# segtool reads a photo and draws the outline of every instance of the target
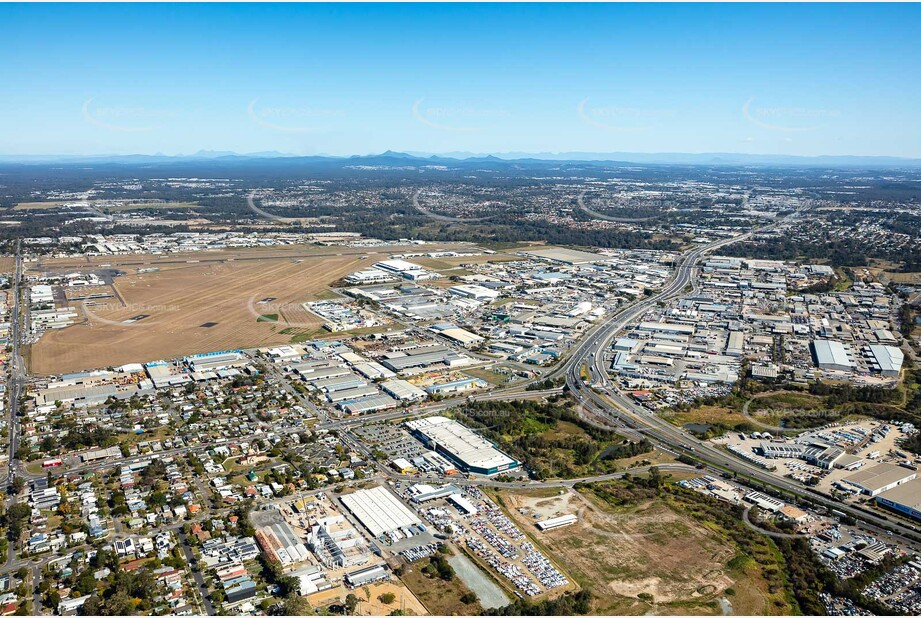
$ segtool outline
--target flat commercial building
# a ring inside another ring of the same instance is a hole
[[[396,374],[392,371],[373,361],[361,363],[355,364],[353,368],[358,373],[367,378],[372,380],[393,378]]]
[[[541,530],[545,531],[574,524],[577,522],[577,516],[573,514],[569,514],[537,522],[536,526]]]
[[[464,515],[472,516],[477,514],[478,510],[476,506],[464,496],[457,494],[451,494],[446,498],[450,502]]]
[[[284,566],[302,562],[309,558],[309,553],[306,546],[303,542],[277,512],[260,512],[258,518],[263,525],[258,525],[254,537],[268,557],[275,559]]]
[[[119,388],[114,383],[94,386],[69,386],[43,389],[38,391],[35,397],[37,406],[59,401],[63,403],[84,402],[88,405],[104,401],[119,394]]]
[[[468,378],[457,380],[441,384],[438,384],[426,387],[425,391],[431,395],[442,396],[473,390],[480,388],[484,388],[488,386],[486,382],[478,378]]]
[[[402,260],[396,259],[392,259],[390,260],[385,260],[374,264],[374,267],[381,270],[392,273],[401,274],[405,272],[423,270],[422,267],[416,264]]]
[[[246,599],[253,598],[256,594],[257,590],[256,585],[253,581],[247,580],[226,589],[225,594],[226,598],[229,603],[234,603],[242,601]]]
[[[518,468],[520,463],[499,450],[490,442],[470,429],[451,419],[439,415],[406,422],[407,428],[428,447],[445,456],[463,470],[478,474],[491,475]]]
[[[328,377],[336,375],[344,375],[349,370],[332,361],[324,360],[322,361],[309,361],[290,365],[290,370],[305,378],[318,377]],[[333,370],[326,373],[318,373],[326,370]]]
[[[844,344],[837,341],[817,339],[811,342],[813,358],[817,367],[821,369],[843,371],[851,371],[854,367],[854,363],[851,354]]]
[[[898,377],[904,360],[904,354],[901,349],[893,346],[879,345],[868,346],[872,359],[871,369],[885,377]]]
[[[222,369],[241,366],[246,364],[247,360],[241,351],[223,351],[225,352],[204,353],[185,357],[184,360],[194,372],[216,371]]]
[[[342,503],[359,521],[376,538],[403,528],[420,524],[421,520],[388,490],[383,485],[371,489],[361,490],[341,497]]]
[[[729,334],[726,345],[725,352],[727,356],[741,356],[743,352],[744,340],[744,334],[738,331],[734,331]]]
[[[367,386],[367,381],[353,374],[339,376],[326,379],[316,380],[308,380],[308,383],[315,389],[330,393]]]
[[[461,328],[453,327],[455,328],[448,328],[438,331],[440,335],[447,338],[456,343],[468,348],[474,346],[481,344],[484,340],[484,338]]]
[[[786,505],[781,501],[756,491],[751,491],[744,495],[745,500],[755,505],[764,510],[771,512],[777,512]]]
[[[449,367],[453,367],[465,365],[470,363],[470,359],[457,353],[452,350],[448,349],[441,350],[436,348],[434,351],[420,351],[417,353],[408,353],[402,356],[391,356],[382,361],[383,366],[397,372],[439,364],[445,365]]]
[[[761,455],[767,458],[797,458],[802,457],[806,449],[806,445],[801,444],[774,443],[766,441],[761,441],[758,448],[761,452]]]
[[[612,259],[602,255],[560,247],[553,247],[551,248],[530,250],[521,252],[522,254],[536,258],[556,262],[572,265],[589,264]]]
[[[881,506],[892,509],[916,520],[921,520],[921,479],[914,479],[897,487],[884,492],[876,496],[876,502]]]
[[[375,582],[384,580],[389,578],[389,573],[383,564],[378,564],[348,573],[344,577],[344,581],[348,587],[353,588],[361,587]]]
[[[345,412],[352,415],[359,415],[381,410],[391,409],[398,406],[399,402],[388,395],[382,394],[378,394],[340,402],[339,407]]]
[[[81,462],[84,463],[92,462],[111,457],[122,457],[122,450],[118,447],[114,446],[109,448],[87,451],[80,454]]]
[[[326,396],[329,401],[333,403],[337,403],[345,401],[356,400],[362,398],[380,394],[377,388],[369,385],[355,387],[339,390],[335,390],[328,392]]]
[[[381,387],[385,392],[402,401],[414,401],[426,399],[427,395],[425,391],[418,387],[404,380],[396,379],[392,379],[381,383]]]
[[[479,285],[473,284],[463,284],[449,288],[449,292],[456,295],[481,301],[492,301],[499,297],[500,293],[496,290]]]
[[[892,464],[881,463],[869,468],[861,470],[843,479],[842,482],[858,488],[862,493],[872,496],[878,495],[915,479],[917,475],[916,471]]]
[[[687,335],[693,335],[695,331],[695,326],[688,324],[679,324],[664,322],[643,322],[636,328],[640,331],[668,333]]]
[[[395,275],[378,269],[372,268],[352,273],[344,278],[348,283],[360,285],[392,281],[396,279]]]

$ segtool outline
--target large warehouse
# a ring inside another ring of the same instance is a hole
[[[861,493],[871,496],[875,496],[904,484],[916,478],[916,472],[908,468],[886,463],[882,463],[859,471],[842,479],[843,483],[856,487]]]
[[[451,419],[439,415],[406,422],[407,428],[427,446],[444,455],[463,470],[477,474],[492,475],[517,468],[521,463],[511,458],[499,450],[490,442],[473,431]]]
[[[871,370],[879,373],[885,377],[898,377],[904,360],[904,354],[901,349],[893,346],[879,345],[870,345],[868,348],[872,361],[870,365]]]
[[[370,532],[376,538],[397,531],[402,528],[420,524],[421,520],[388,490],[383,485],[370,489],[362,490],[342,496],[341,500],[343,504]]]
[[[549,247],[545,248],[523,251],[520,253],[529,257],[571,265],[578,265],[591,264],[612,259],[610,257],[598,254],[561,247]]]
[[[821,369],[843,371],[850,371],[854,369],[854,363],[851,353],[845,345],[837,341],[817,339],[811,342],[812,353],[816,366]]]
[[[255,539],[269,558],[276,560],[286,567],[309,559],[308,548],[283,518],[278,511],[260,511],[252,515],[252,523],[256,526]]]
[[[894,510],[917,520],[921,520],[921,479],[916,479],[884,492],[876,496],[877,504]]]

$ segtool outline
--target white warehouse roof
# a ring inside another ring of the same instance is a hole
[[[422,270],[422,267],[413,263],[398,259],[392,259],[386,260],[374,264],[375,267],[393,272],[404,272]]]
[[[437,443],[470,468],[489,469],[499,469],[518,463],[500,451],[490,442],[465,426],[449,418],[440,416],[433,416],[406,422],[407,427],[424,435],[433,443]]]
[[[901,349],[893,346],[877,345],[870,345],[869,349],[879,367],[881,372],[885,375],[894,375],[900,372],[904,359],[904,354]]]
[[[341,501],[349,510],[371,533],[375,538],[401,528],[422,523],[420,519],[382,485],[371,489],[363,490],[342,496]]]
[[[846,347],[841,343],[837,341],[817,339],[812,342],[816,362],[819,367],[833,365],[843,367],[853,367],[853,363],[848,352]]]

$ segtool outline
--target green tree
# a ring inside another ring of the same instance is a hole
[[[358,606],[359,602],[359,598],[353,593],[349,593],[346,597],[345,602],[345,607],[349,614],[354,613]]]
[[[378,600],[382,603],[386,605],[392,604],[396,600],[396,595],[392,592],[387,592],[378,596]]]

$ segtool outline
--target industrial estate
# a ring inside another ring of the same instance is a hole
[[[921,607],[921,157],[917,113],[918,5],[544,4],[217,3],[159,4],[0,4],[0,136],[0,616],[919,616]]]
[[[799,233],[819,218],[834,229],[837,202],[790,191],[688,183],[669,189],[692,200],[718,194],[718,206],[694,211],[695,220],[611,224],[595,203],[585,224],[645,237],[628,248],[524,239],[505,243],[370,236],[343,222],[317,232],[250,212],[240,229],[220,230],[206,222],[157,231],[166,202],[155,211],[111,208],[129,197],[100,202],[92,191],[42,193],[16,213],[30,213],[39,199],[64,218],[40,235],[9,239],[3,263],[6,475],[4,602],[10,612],[41,614],[469,614],[486,612],[631,613],[665,610],[686,613],[916,613],[921,604],[921,478],[917,477],[919,377],[916,368],[919,283],[892,259],[856,257],[852,266],[817,255],[776,256],[769,243]],[[230,191],[259,210],[300,202],[288,185],[254,194],[238,183],[186,179],[201,194]],[[614,180],[592,191],[618,191],[624,204],[649,200],[646,185]],[[104,212],[92,234],[68,233],[86,209]],[[127,195],[160,181],[105,182]],[[847,207],[867,213],[867,245],[880,234],[872,212],[846,201]],[[556,192],[538,215],[561,226]],[[793,584],[793,567],[807,571],[822,587]],[[464,202],[453,201],[444,216],[464,217]],[[584,181],[575,181],[572,200],[586,200]],[[692,560],[699,575],[677,577]],[[904,241],[918,250],[918,229]]]

